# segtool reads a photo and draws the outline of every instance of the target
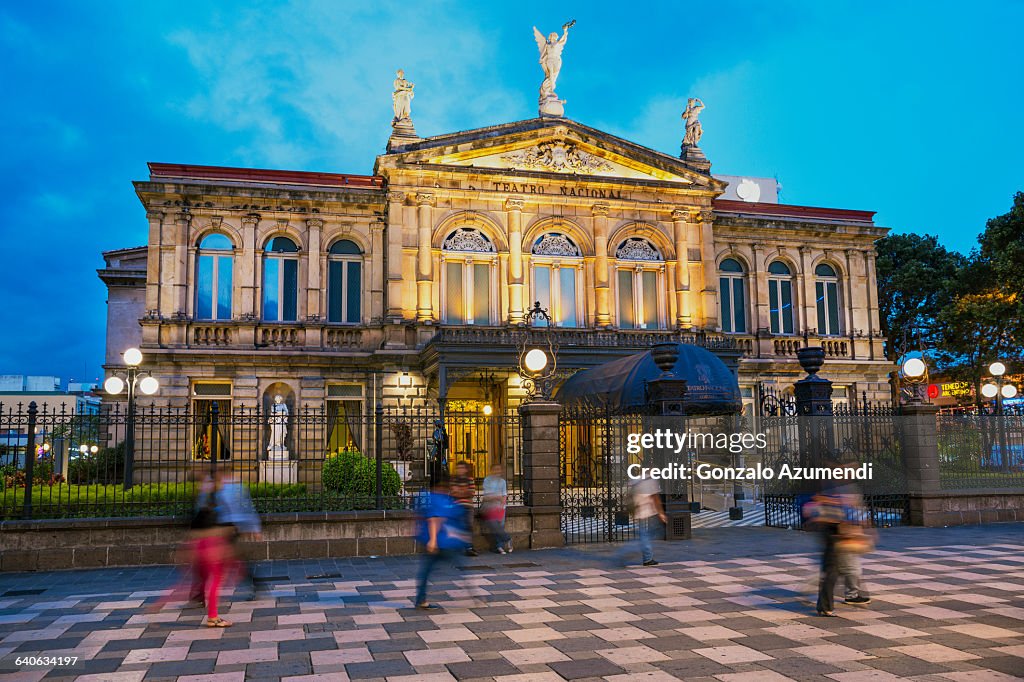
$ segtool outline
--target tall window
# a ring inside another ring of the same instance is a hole
[[[784,263],[780,261],[774,261],[769,265],[768,272],[769,301],[770,315],[770,329],[772,334],[792,334],[794,330],[793,301],[792,290],[792,274],[790,268]]]
[[[297,321],[297,313],[298,247],[289,237],[275,237],[268,242],[265,250],[263,280],[263,319],[267,321]]]
[[[443,274],[444,278],[442,312],[444,322],[451,324],[470,324],[485,325],[491,323],[492,299],[493,295],[492,276],[496,263],[495,248],[492,242],[478,230],[471,228],[460,228],[449,235],[442,245]]]
[[[200,242],[197,265],[196,308],[195,318],[202,320],[230,320],[232,316],[232,303],[233,245],[227,236],[215,233],[207,236]]]
[[[578,327],[581,316],[578,293],[582,262],[581,252],[575,243],[565,235],[557,233],[549,233],[537,238],[532,247],[533,301],[539,301],[542,308],[547,309],[555,325],[565,327]]]
[[[334,243],[329,249],[328,264],[328,321],[355,324],[361,322],[361,295],[362,291],[361,280],[362,251],[353,241],[343,239]]]
[[[623,329],[660,329],[663,317],[660,311],[663,304],[661,292],[664,288],[664,260],[661,253],[651,242],[641,238],[627,238],[616,251],[617,265],[617,314],[619,327]]]
[[[720,315],[722,330],[727,333],[746,333],[745,275],[743,267],[740,262],[732,258],[727,258],[721,262],[719,267],[720,273]]]
[[[816,284],[816,295],[818,326],[818,333],[822,335],[839,335],[841,332],[840,328],[838,278],[835,270],[832,266],[822,263],[815,268]]]

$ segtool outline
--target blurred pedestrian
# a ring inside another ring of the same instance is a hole
[[[662,525],[668,521],[662,504],[660,485],[656,480],[645,477],[637,479],[631,480],[629,492],[633,514],[636,524],[641,551],[642,566],[655,566],[659,563],[654,559],[653,540],[655,533],[660,529],[659,520]]]
[[[507,503],[507,483],[503,475],[503,467],[499,462],[492,465],[490,475],[484,478],[482,489],[483,497],[481,509],[481,517],[487,530],[487,534],[493,543],[493,551],[502,554],[511,553],[513,549],[510,535],[505,531],[505,523]]]
[[[229,470],[222,470],[219,493],[216,507],[218,522],[231,528],[231,543],[240,579],[244,580],[250,591],[250,599],[254,599],[258,591],[258,585],[255,580],[251,564],[244,558],[246,542],[258,541],[262,538],[260,518],[256,511],[247,487],[240,480],[236,472]]]
[[[465,550],[466,556],[478,556],[477,552],[472,545],[472,535],[476,489],[474,472],[471,465],[466,460],[461,460],[455,464],[455,472],[450,482],[450,492],[456,503],[461,507],[466,518],[463,525],[469,533],[469,541]]]
[[[228,568],[232,563],[232,554],[230,544],[231,527],[219,524],[216,508],[218,489],[218,482],[208,476],[200,486],[194,513],[190,523],[188,538],[178,551],[179,565],[191,565],[191,576],[192,588],[190,592],[193,601],[200,601],[206,607],[207,615],[205,623],[207,627],[227,628],[233,624],[219,617],[218,610],[218,601]],[[150,612],[158,611],[180,595],[184,596],[186,583],[190,580],[184,572],[181,582],[150,608]]]
[[[863,582],[861,563],[861,555],[872,550],[875,543],[875,532],[872,527],[871,516],[866,508],[859,486],[851,481],[839,486],[834,490],[843,508],[843,520],[837,528],[836,546],[837,558],[837,570],[844,580],[845,593],[844,603],[864,607],[872,601]],[[848,468],[856,465],[847,463]]]
[[[806,520],[805,527],[809,530],[817,531],[820,535],[823,549],[820,565],[816,611],[819,616],[834,617],[834,589],[839,576],[839,554],[837,548],[839,528],[845,517],[845,512],[841,499],[830,490],[825,490],[814,495],[803,508],[803,514]]]
[[[414,603],[416,608],[433,610],[440,607],[427,601],[427,589],[429,580],[439,563],[447,563],[456,567],[471,538],[466,522],[467,517],[464,509],[452,496],[447,478],[442,474],[435,483],[434,487],[425,497],[422,504],[420,524],[417,540],[425,546],[417,581],[417,589]]]

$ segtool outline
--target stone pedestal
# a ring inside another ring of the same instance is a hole
[[[565,101],[559,99],[553,94],[539,100],[539,115],[542,117],[564,117],[564,107]]]
[[[393,131],[388,141],[387,148],[389,152],[397,147],[401,147],[408,144],[420,141],[410,117],[393,122]]]
[[[260,463],[259,468],[260,482],[264,483],[281,484],[296,484],[298,479],[297,472],[298,463],[286,460],[267,460]]]
[[[697,146],[692,146],[683,144],[681,148],[681,153],[680,158],[688,165],[697,170],[705,172],[710,172],[711,164],[701,149]]]

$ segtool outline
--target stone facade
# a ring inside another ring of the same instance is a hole
[[[109,287],[107,369],[117,368],[121,349],[138,343],[161,384],[158,403],[188,404],[203,382],[220,382],[233,405],[256,405],[284,384],[301,405],[321,404],[337,385],[362,400],[364,415],[376,405],[409,408],[459,400],[467,410],[491,403],[498,412],[516,407],[521,397],[509,332],[537,299],[558,315],[562,370],[570,371],[643,350],[659,340],[732,340],[743,353],[737,369],[745,401],[751,405],[759,382],[784,389],[801,376],[795,353],[803,344],[822,345],[828,354],[824,373],[836,384],[836,399],[889,396],[880,334],[873,242],[885,234],[868,212],[722,200],[725,183],[684,161],[564,119],[541,118],[396,144],[376,161],[374,176],[363,176],[150,164],[150,179],[134,183],[149,225],[146,247],[108,253],[100,276]],[[775,262],[786,264],[790,306],[779,303]],[[199,245],[212,234],[227,237],[226,251],[207,251]],[[833,318],[824,324],[818,298],[835,298]],[[723,325],[722,277],[729,275],[729,320]],[[825,290],[815,270],[824,263],[834,274]],[[791,318],[788,328],[775,331],[781,306]],[[739,264],[742,272],[719,272],[726,258]],[[273,245],[284,236],[296,249],[288,252]]]

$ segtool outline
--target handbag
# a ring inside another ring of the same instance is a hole
[[[843,523],[839,525],[835,546],[837,551],[857,554],[861,554],[869,552],[873,550],[875,546],[875,534],[869,529],[857,524],[851,524]]]

